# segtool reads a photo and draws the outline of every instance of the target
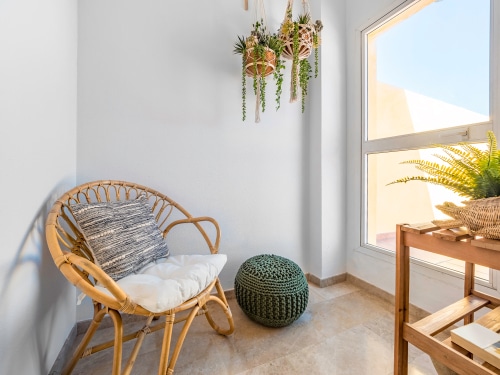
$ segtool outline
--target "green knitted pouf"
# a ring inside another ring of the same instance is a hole
[[[304,274],[297,264],[290,260],[276,255],[258,255],[249,259],[242,264],[237,273],[235,280],[235,291],[237,302],[244,312],[253,320],[266,326],[275,327],[282,327],[290,324],[299,318],[307,307],[309,291],[307,281]]]

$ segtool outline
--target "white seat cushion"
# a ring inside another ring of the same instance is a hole
[[[129,275],[117,281],[118,285],[128,294],[132,301],[152,312],[161,312],[175,307],[195,296],[205,289],[219,274],[227,260],[227,256],[223,254],[211,254],[207,255],[171,255],[167,258],[161,259],[147,265],[137,273]],[[96,287],[109,294],[107,289],[100,285]]]

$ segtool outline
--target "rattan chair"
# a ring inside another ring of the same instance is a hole
[[[81,358],[114,346],[112,374],[117,375],[121,373],[122,361],[122,347],[125,342],[136,338],[136,343],[123,370],[123,374],[129,374],[147,334],[164,329],[162,346],[158,374],[172,374],[186,335],[196,315],[204,315],[212,328],[219,334],[230,335],[234,329],[233,319],[221,285],[217,276],[197,295],[165,311],[153,312],[135,302],[114,279],[104,272],[95,260],[90,246],[74,216],[72,206],[81,203],[127,201],[145,195],[160,230],[165,240],[174,227],[183,224],[194,226],[208,246],[207,254],[217,254],[220,240],[220,231],[218,223],[210,217],[192,217],[183,207],[159,192],[138,184],[120,181],[95,181],[78,186],[67,192],[55,202],[48,216],[46,227],[46,236],[49,249],[56,265],[69,281],[92,299],[94,308],[93,320],[70,361],[66,365],[62,373],[67,374],[71,373]],[[90,341],[106,315],[109,315],[114,325],[114,339],[88,348]],[[131,314],[144,316],[145,326],[136,332],[124,335],[123,331],[122,314]],[[218,326],[210,310],[218,307],[222,308],[224,319],[223,328]],[[183,328],[174,340],[173,324],[183,321]],[[208,224],[214,228],[205,230]]]

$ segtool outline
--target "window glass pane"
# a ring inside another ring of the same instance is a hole
[[[366,56],[367,90],[367,136],[369,140],[481,122],[489,121],[490,107],[489,94],[490,0],[443,0],[439,1],[421,0],[367,34]]]
[[[402,161],[420,159],[439,162],[433,155],[442,152],[438,149],[415,150],[372,154],[368,155],[367,203],[367,220],[366,243],[389,250],[395,250],[395,224],[404,223],[414,224],[429,222],[435,219],[451,219],[434,206],[447,201],[460,205],[466,198],[459,196],[440,186],[417,181],[388,185],[386,184],[403,177],[408,176],[425,175],[410,164],[400,164]],[[430,263],[463,272],[463,262],[417,249],[411,249],[411,256]],[[487,268],[477,266],[476,276],[488,280],[489,273]]]
[[[434,206],[449,200],[459,205],[464,199],[444,188],[439,186],[418,181],[390,185],[386,184],[403,177],[408,176],[425,175],[412,165],[399,163],[407,160],[422,159],[434,161],[432,154],[436,153],[437,149],[426,149],[372,154],[368,155],[368,177],[367,182],[368,204],[368,244],[379,245],[386,234],[393,234],[397,223],[407,223],[411,224],[429,222],[434,219],[444,219],[449,218],[438,210]]]

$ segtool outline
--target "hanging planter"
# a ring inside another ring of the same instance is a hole
[[[302,0],[304,11],[294,22],[292,18],[292,14],[293,0],[288,0],[288,3],[284,19],[279,31],[279,36],[283,43],[283,57],[292,61],[290,95],[290,102],[296,102],[298,95],[298,88],[300,87],[301,91],[302,113],[305,109],[305,101],[308,91],[308,84],[309,80],[312,76],[312,68],[308,59],[314,49],[315,58],[315,72],[314,77],[316,78],[319,73],[319,59],[318,50],[320,43],[320,38],[319,34],[323,26],[319,19],[313,24],[311,21],[309,6],[307,0]]]
[[[276,101],[277,105],[276,109],[279,109],[282,89],[281,88],[283,77],[281,70],[284,66],[281,57],[283,48],[283,44],[278,35],[268,33],[262,21],[253,24],[253,29],[250,36],[245,38],[238,36],[238,39],[234,46],[234,53],[242,55],[242,118],[244,122],[246,118],[246,78],[249,77],[253,78],[253,87],[256,97],[255,122],[260,122],[260,112],[264,112],[266,107],[266,77],[272,74],[276,84]]]
[[[288,23],[284,31],[282,26],[282,32],[280,36],[284,44],[283,53],[283,57],[290,60],[294,60],[294,50],[297,51],[296,57],[300,60],[306,59],[310,56],[313,49],[313,39],[314,29],[309,23],[300,23],[300,20],[295,23],[287,20]],[[297,44],[296,48],[293,47]]]
[[[252,77],[257,76],[266,77],[271,74],[276,70],[276,53],[271,49],[265,46],[263,50],[256,48],[251,48],[247,49],[244,56],[245,60],[245,72],[247,76]]]

